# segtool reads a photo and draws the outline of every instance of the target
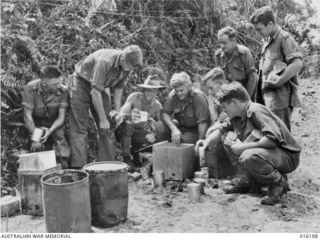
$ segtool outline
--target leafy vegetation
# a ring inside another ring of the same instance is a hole
[[[1,120],[2,124],[1,133],[1,143],[2,169],[5,169],[9,154],[25,147],[27,142],[23,128],[20,90],[28,82],[38,77],[40,66],[45,63],[57,63],[66,77],[74,72],[74,65],[82,58],[100,48],[122,48],[130,44],[138,44],[143,49],[146,67],[134,74],[125,92],[126,96],[136,89],[136,83],[142,82],[149,73],[158,73],[164,80],[168,80],[171,74],[177,71],[187,71],[195,80],[214,66],[214,52],[218,47],[216,34],[219,28],[230,25],[239,31],[238,41],[250,47],[257,62],[261,47],[261,39],[248,21],[255,9],[265,5],[270,4],[277,12],[281,26],[291,32],[299,43],[303,46],[306,55],[316,54],[320,46],[313,43],[308,34],[310,29],[306,22],[309,17],[313,15],[314,11],[310,5],[310,0],[306,0],[303,6],[299,5],[292,0],[281,0],[273,1],[258,0],[230,1],[220,0],[126,0],[108,1],[116,4],[116,8],[92,10],[87,1],[52,1],[46,0],[32,1],[2,1],[1,8],[1,50],[2,54],[1,69]],[[309,73],[309,64],[314,65],[314,61],[306,61],[303,73],[306,77]],[[165,92],[159,98],[163,99]]]

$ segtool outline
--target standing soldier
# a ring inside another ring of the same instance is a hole
[[[218,31],[218,40],[220,47],[215,53],[216,57],[216,64],[222,68],[226,77],[229,82],[237,81],[241,83],[246,89],[252,101],[256,101],[256,92],[258,80],[258,77],[255,70],[254,61],[253,57],[250,50],[246,47],[237,43],[237,31],[230,26],[223,28]]]
[[[291,130],[290,124],[290,120],[293,109],[293,107],[298,107],[301,105],[297,94],[298,78],[298,74],[302,66],[302,56],[294,39],[276,23],[274,13],[269,7],[264,7],[257,10],[255,14],[251,18],[251,22],[262,37],[268,38],[266,43],[262,49],[262,56],[260,63],[261,88],[264,102],[267,107],[274,113],[285,123],[289,130]]]
[[[111,161],[115,160],[115,151],[109,122],[108,115],[112,108],[110,93],[111,91],[113,95],[113,105],[115,110],[119,112],[121,105],[121,100],[124,86],[131,72],[142,65],[142,51],[137,45],[130,45],[123,50],[109,49],[102,49],[98,50],[86,57],[76,64],[74,76],[70,88],[70,114],[69,118],[70,124],[71,167],[80,168],[87,164],[88,133],[87,130],[89,123],[89,108],[93,116],[97,125],[99,134],[98,153],[97,161]]]

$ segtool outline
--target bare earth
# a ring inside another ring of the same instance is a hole
[[[154,191],[152,186],[151,179],[135,181],[130,180],[129,187],[129,199],[128,218],[126,222],[115,227],[106,229],[93,228],[93,232],[119,232],[123,233],[142,232],[209,232],[214,233],[225,232],[281,232],[285,233],[308,232],[320,232],[320,164],[319,160],[320,146],[320,82],[316,79],[300,79],[300,91],[303,104],[302,108],[295,110],[293,117],[293,132],[303,146],[300,165],[296,171],[288,175],[291,191],[283,197],[280,203],[274,206],[261,206],[260,201],[263,196],[255,195],[246,195],[236,194],[226,195],[219,189],[205,189],[205,195],[202,195],[199,203],[189,202],[185,187],[182,192],[177,190],[175,183],[168,183],[166,189]],[[45,232],[44,217],[35,217],[24,215],[18,215],[13,217],[1,219],[1,232]]]

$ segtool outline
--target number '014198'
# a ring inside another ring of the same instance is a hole
[[[318,234],[300,234],[300,238],[307,239],[318,239]]]

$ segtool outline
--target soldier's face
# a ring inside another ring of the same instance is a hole
[[[235,115],[236,117],[239,109],[238,108],[237,102],[235,100],[231,99],[231,100],[224,102],[221,103],[221,104],[223,108],[223,109],[231,119],[235,117]]]
[[[224,53],[232,53],[234,47],[236,43],[235,44],[235,40],[229,38],[229,36],[224,34],[220,34],[222,35],[218,35],[218,42],[220,47]]]
[[[145,100],[150,101],[154,98],[156,94],[156,90],[154,89],[144,89],[143,92],[143,98],[144,96]]]
[[[56,93],[59,89],[61,84],[62,78],[63,77],[58,77],[60,78],[56,78],[46,79],[42,81],[41,82],[41,86],[44,91],[50,93]]]
[[[128,71],[132,71],[136,68],[134,66],[124,59],[122,57],[120,63],[122,68],[124,69],[122,70]]]
[[[221,88],[222,84],[222,82],[221,81],[217,79],[213,80],[215,81],[211,80],[206,81],[206,88],[207,88],[210,95],[215,96],[216,96],[216,95]]]
[[[261,24],[263,23],[254,24],[254,26],[256,30],[262,37],[266,38],[270,36],[272,32],[273,23],[271,22],[270,21],[267,25]]]
[[[174,88],[176,96],[181,100],[187,99],[186,98],[188,95],[191,89],[191,86],[190,86],[186,84],[179,86]]]

